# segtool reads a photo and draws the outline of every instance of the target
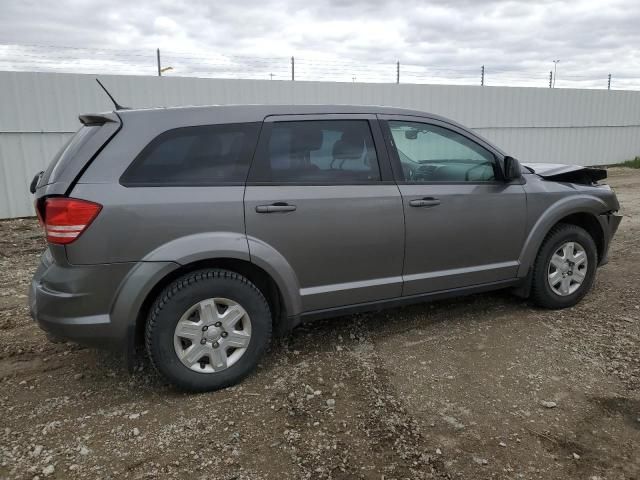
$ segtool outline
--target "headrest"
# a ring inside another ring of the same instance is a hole
[[[323,132],[315,125],[305,125],[304,122],[296,125],[292,130],[291,154],[300,153],[306,153],[310,151],[320,150],[323,140]]]
[[[364,139],[361,133],[356,131],[345,131],[340,140],[335,143],[333,149],[333,155],[334,159],[358,159],[362,157],[365,147]]]

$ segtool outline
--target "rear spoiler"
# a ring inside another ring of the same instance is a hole
[[[86,126],[103,125],[106,123],[112,123],[110,122],[118,123],[119,119],[117,115],[112,112],[107,113],[89,114],[83,114],[78,117],[81,123]]]

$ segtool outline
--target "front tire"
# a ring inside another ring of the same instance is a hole
[[[535,304],[542,307],[552,309],[560,309],[570,307],[578,303],[588,292],[594,282],[598,260],[597,248],[593,239],[586,230],[575,225],[569,224],[560,224],[552,229],[545,239],[538,253],[534,266],[532,284],[532,299]]]
[[[271,339],[272,321],[269,306],[262,292],[245,277],[227,270],[209,269],[190,273],[176,280],[164,289],[153,304],[146,326],[145,337],[147,351],[152,363],[162,376],[179,388],[195,392],[211,391],[236,384],[254,370],[267,348]]]

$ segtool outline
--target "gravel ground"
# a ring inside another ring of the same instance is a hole
[[[612,248],[610,263],[599,271],[594,290],[576,307],[562,311],[543,311],[502,292],[329,320],[302,327],[275,345],[256,373],[236,387],[209,394],[187,395],[168,387],[145,363],[134,375],[127,375],[122,360],[105,353],[69,344],[51,344],[28,316],[25,291],[43,247],[42,234],[34,219],[0,221],[0,478],[167,478],[214,479],[363,478],[367,479],[436,478],[552,478],[601,479],[640,478],[640,170],[611,169],[610,180],[620,198],[625,216]]]

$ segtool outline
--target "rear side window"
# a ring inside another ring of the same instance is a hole
[[[255,182],[282,183],[339,184],[364,183],[381,180],[378,161],[369,124],[367,120],[309,120],[307,121],[296,121],[274,122],[266,145],[252,169],[250,181]]]
[[[232,184],[242,184],[246,179],[250,162],[257,140],[260,123],[240,123],[232,124],[199,126],[179,128],[165,132],[157,137],[140,153],[121,177],[121,184],[128,186],[170,186]]]

